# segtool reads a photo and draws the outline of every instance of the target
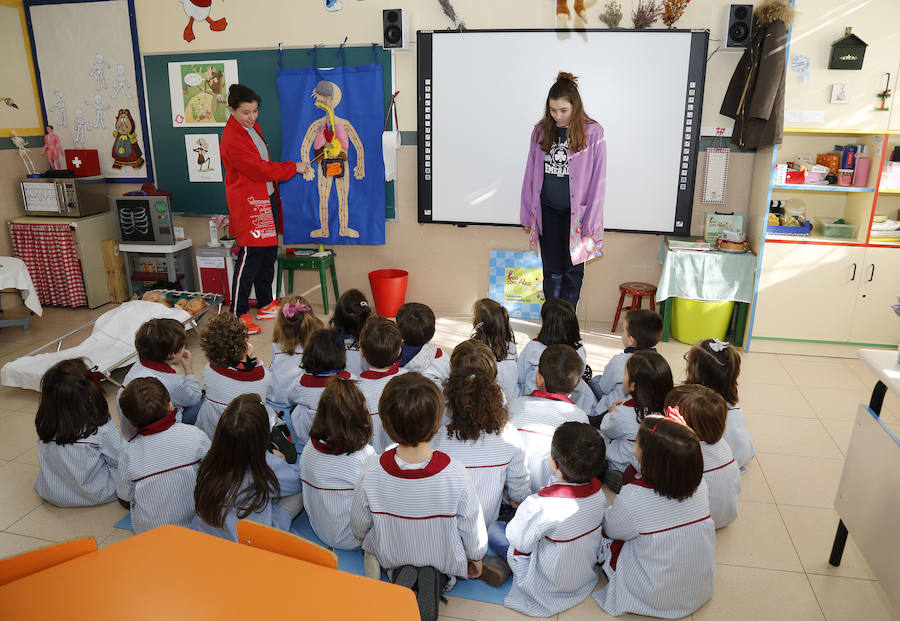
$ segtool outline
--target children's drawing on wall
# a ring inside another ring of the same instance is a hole
[[[6,105],[11,108],[18,109],[19,107],[11,97],[0,97],[0,101],[1,101]]]
[[[84,118],[84,111],[80,108],[76,108],[73,123],[73,141],[77,148],[83,148],[85,144],[85,132],[93,130],[93,127],[89,121]]]
[[[851,88],[849,84],[843,83],[832,84],[830,103],[835,104],[850,104],[850,96]]]
[[[133,96],[129,91],[131,87],[127,77],[125,74],[125,66],[122,64],[117,64],[116,69],[116,75],[113,79],[112,85],[113,91],[111,98],[115,99],[120,92],[123,91],[127,98],[132,100]]]
[[[210,30],[216,32],[225,30],[227,26],[227,21],[225,17],[214,20],[210,17],[212,0],[181,0],[183,5],[184,11],[188,19],[188,23],[183,32],[183,39],[187,42],[192,42],[195,38],[193,30],[193,25],[195,21],[206,21],[209,25]]]
[[[48,115],[51,112],[56,112],[58,116],[58,125],[65,128],[67,125],[67,118],[66,105],[63,91],[55,89],[54,94],[56,98],[56,102],[51,106],[47,108]]]
[[[168,63],[173,127],[189,125],[224,126],[228,117],[226,93],[228,85],[238,82],[237,65],[236,60],[205,61]]]
[[[129,109],[120,109],[117,114],[115,127],[113,131],[114,141],[112,149],[113,169],[119,169],[129,167],[136,169],[144,167],[144,160],[142,151],[139,145],[135,122]]]
[[[331,12],[335,12],[340,11],[343,7],[342,0],[325,0],[325,7],[327,11]]]
[[[86,100],[85,105],[95,107],[95,120],[93,126],[95,128],[101,128],[106,129],[106,125],[104,117],[104,112],[110,109],[110,106],[102,104],[102,97],[99,93],[94,95],[93,100]]]
[[[353,178],[362,180],[365,175],[365,152],[361,141],[351,122],[335,115],[334,110],[340,103],[342,94],[337,84],[323,80],[317,84],[311,95],[315,106],[324,112],[324,116],[310,123],[300,147],[302,161],[313,164],[303,176],[306,181],[314,180],[318,171],[317,189],[318,193],[319,228],[310,232],[310,238],[326,238],[330,236],[328,203],[333,186],[337,190],[339,225],[339,236],[358,238],[359,232],[349,227],[349,216],[350,202],[349,198],[350,180],[346,170],[348,165],[348,147],[351,142],[356,152],[357,162],[353,169]],[[310,147],[314,148],[314,158],[309,159]]]
[[[219,134],[185,134],[185,144],[189,177],[190,182],[222,182],[223,178],[219,150]]]
[[[98,91],[103,90],[108,88],[104,73],[105,69],[109,69],[110,65],[105,61],[103,53],[97,53],[95,56],[95,62],[93,67],[89,74],[89,77],[96,77],[96,90]]]

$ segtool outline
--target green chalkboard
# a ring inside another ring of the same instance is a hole
[[[224,214],[228,212],[223,183],[193,183],[189,181],[184,139],[185,134],[204,133],[222,133],[223,127],[173,127],[167,63],[177,62],[237,59],[239,80],[257,92],[262,98],[259,121],[273,159],[280,158],[282,146],[282,132],[277,78],[279,51],[273,50],[221,51],[210,53],[145,55],[144,62],[157,187],[173,193],[173,211],[190,214]],[[313,67],[313,54],[311,49],[284,49],[283,54],[283,67]],[[375,53],[383,68],[385,117],[391,97],[391,54],[380,46],[375,46]],[[348,66],[368,64],[373,60],[373,46],[344,47],[345,62]],[[319,67],[335,67],[341,63],[337,48],[317,48],[316,61]],[[394,183],[387,181],[385,196],[386,217],[390,219],[396,217]]]

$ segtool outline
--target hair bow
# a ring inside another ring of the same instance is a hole
[[[716,353],[720,353],[728,347],[729,343],[718,339],[713,338],[709,344],[709,349]]]
[[[482,328],[484,326],[484,322],[482,320],[475,325],[475,329],[477,330]]]
[[[678,423],[687,426],[687,424],[685,420],[681,414],[678,406],[667,406],[665,413],[665,417]]]
[[[368,307],[368,304],[366,300],[361,300],[360,302],[360,306],[363,307]]]
[[[301,302],[298,302],[294,304],[285,304],[282,308],[283,315],[287,318],[293,318],[297,314],[310,311],[311,309],[309,306]]]

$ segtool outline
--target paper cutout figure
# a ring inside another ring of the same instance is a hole
[[[319,81],[311,95],[315,101],[314,105],[325,112],[325,116],[310,124],[301,143],[301,161],[308,163],[319,163],[318,187],[320,228],[310,232],[310,237],[329,238],[328,203],[333,184],[337,187],[339,211],[340,236],[359,238],[359,232],[348,227],[350,178],[345,174],[348,160],[347,149],[352,142],[357,154],[357,162],[353,172],[355,179],[363,179],[365,175],[363,143],[351,122],[334,115],[334,110],[341,102],[341,90],[335,83],[327,81]],[[302,176],[309,182],[315,178],[316,166],[311,166]],[[308,158],[311,146],[316,152],[311,162]]]
[[[134,96],[129,92],[130,84],[125,74],[125,66],[122,64],[117,64],[116,69],[116,75],[112,81],[113,92],[110,98],[115,99],[120,91],[120,90],[124,90],[124,94],[130,99]]]
[[[27,144],[24,138],[18,135],[15,129],[10,129],[11,140],[18,151],[19,155],[26,167],[26,172],[28,176],[33,176],[37,174],[32,160],[27,150]]]
[[[47,125],[44,141],[44,145],[41,150],[41,154],[46,155],[52,169],[61,169],[60,162],[62,154],[61,142],[59,136],[55,134],[53,125]]]
[[[93,127],[90,122],[85,119],[83,110],[80,108],[76,108],[75,113],[75,117],[73,121],[73,128],[74,136],[73,141],[77,148],[80,144],[83,148],[85,141],[85,131],[91,131]]]
[[[197,159],[198,168],[197,171],[202,172],[210,170],[211,160],[207,157],[209,150],[209,146],[206,140],[202,138],[199,138],[196,143],[197,146],[192,150],[198,154]]]
[[[325,0],[325,7],[327,11],[331,12],[335,12],[340,11],[343,7],[342,0]]]
[[[14,108],[14,109],[18,109],[19,107],[14,101],[11,97],[2,97],[0,100],[1,101],[8,106]]]
[[[184,10],[189,19],[187,26],[184,30],[183,37],[186,42],[192,42],[195,38],[192,27],[195,20],[200,21],[205,21],[209,23],[211,31],[224,31],[227,26],[227,21],[224,17],[217,20],[213,20],[209,17],[210,13],[212,0],[181,0],[183,5]]]
[[[93,127],[106,129],[104,114],[105,111],[110,109],[109,105],[104,106],[102,102],[102,97],[99,93],[94,95],[93,100],[94,101],[86,100],[84,104],[95,108],[96,118]]]
[[[60,90],[55,90],[54,93],[57,100],[55,104],[47,109],[47,113],[54,111],[58,112],[59,120],[58,124],[63,127],[66,127],[67,116],[66,105],[63,92]]]
[[[144,159],[137,139],[136,126],[129,109],[120,109],[117,115],[115,128],[112,133],[115,139],[112,149],[113,168],[119,169],[126,165],[135,168],[141,168],[144,164]]]
[[[104,69],[110,68],[110,66],[105,60],[103,54],[97,53],[95,57],[95,63],[88,77],[96,77],[97,82],[96,89],[98,91],[108,88],[104,73]]]

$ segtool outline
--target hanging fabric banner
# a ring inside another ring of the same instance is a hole
[[[339,67],[332,69],[306,68],[280,69],[278,79],[283,134],[282,161],[301,161],[310,163],[311,170],[280,185],[284,222],[284,243],[361,244],[376,245],[385,243],[385,199],[384,164],[381,155],[384,107],[382,65],[374,62],[368,65]]]

